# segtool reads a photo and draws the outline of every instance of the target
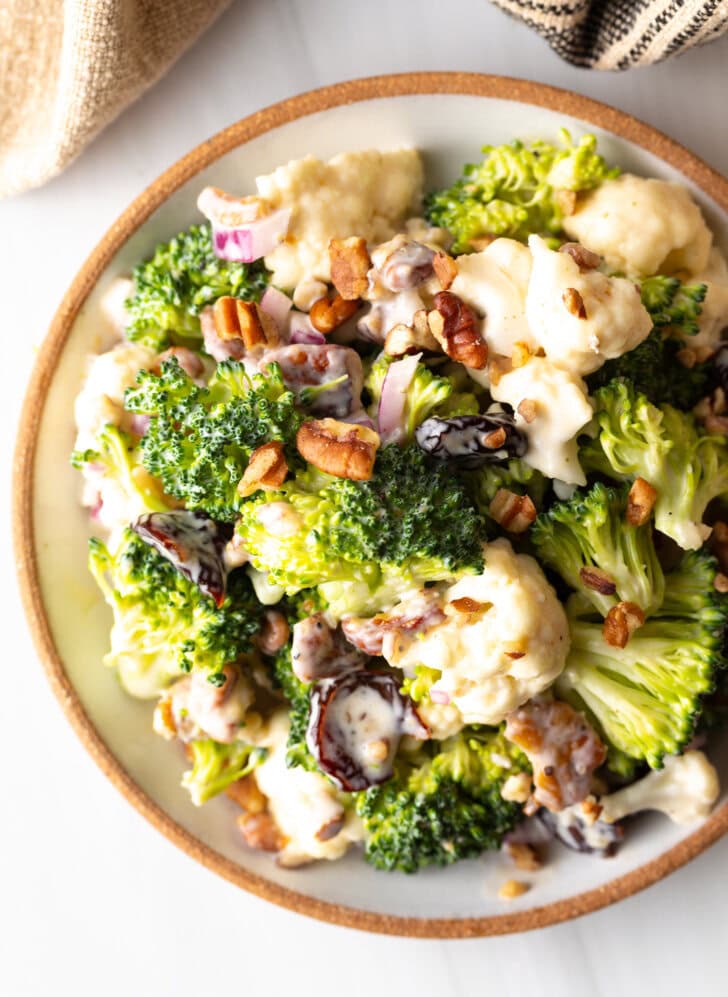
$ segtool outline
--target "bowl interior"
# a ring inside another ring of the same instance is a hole
[[[309,153],[324,158],[346,150],[414,145],[423,151],[429,186],[451,182],[464,162],[478,160],[480,145],[518,138],[553,137],[564,124],[575,137],[589,130],[597,133],[604,156],[635,172],[686,182],[674,169],[640,147],[562,113],[504,99],[443,93],[371,99],[319,112],[279,126],[222,156],[174,193],[129,238],[113,258],[76,317],[49,386],[39,421],[33,516],[41,593],[52,635],[70,681],[93,725],[127,774],[178,825],[239,867],[305,897],[389,916],[428,918],[485,917],[504,913],[496,894],[499,885],[514,872],[497,854],[445,870],[429,870],[415,877],[378,873],[365,865],[356,851],[340,862],[292,870],[279,869],[268,856],[245,849],[234,827],[235,806],[221,798],[197,810],[178,784],[185,762],[176,749],[151,733],[151,704],[129,699],[100,660],[107,649],[110,615],[86,570],[87,521],[78,503],[79,483],[67,460],[74,440],[73,402],[83,375],[85,357],[103,342],[105,331],[98,301],[111,280],[128,269],[162,240],[199,218],[195,206],[197,191],[207,182],[241,193],[254,189],[254,176]],[[615,859],[601,860],[554,848],[553,860],[534,878],[535,888],[508,906],[508,914],[534,909],[600,888],[671,849],[693,831],[655,817],[642,819]],[[727,219],[707,194],[692,187],[722,245],[728,241]],[[728,750],[720,753],[723,782],[728,783]],[[306,908],[300,897],[287,902]]]

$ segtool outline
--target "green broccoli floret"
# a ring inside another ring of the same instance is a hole
[[[519,495],[528,494],[538,509],[542,504],[548,483],[542,474],[517,457],[502,465],[488,464],[474,470],[464,472],[463,476],[471,496],[481,515],[490,519],[490,505],[498,489],[507,489]]]
[[[503,799],[500,792],[503,782],[512,774],[529,769],[524,755],[497,729],[467,728],[458,735],[443,742],[429,742],[413,756],[400,753],[395,766],[395,775],[390,781],[357,794],[357,810],[365,826],[365,857],[376,868],[411,873],[429,865],[445,866],[499,847],[505,834],[513,828],[521,816],[521,806]]]
[[[131,531],[126,530],[116,551],[112,551],[99,539],[90,540],[89,567],[114,615],[111,637],[111,649],[104,660],[107,665],[116,668],[123,686],[133,695],[142,698],[154,697],[182,674],[200,669],[214,678],[227,663],[237,661],[252,649],[251,638],[259,629],[261,608],[254,596],[250,582],[243,570],[229,574],[225,601],[219,608],[165,558]]]
[[[588,190],[597,187],[603,180],[619,175],[617,167],[609,168],[596,151],[596,138],[586,134],[574,145],[567,131],[561,130],[562,148],[538,140],[527,146],[518,140],[506,145],[482,147],[485,158],[482,164],[465,166],[462,177],[449,188],[432,193],[425,199],[425,214],[431,224],[449,229],[454,237],[453,252],[458,253],[472,251],[472,240],[487,235],[506,236],[526,241],[530,233],[557,234],[561,229],[564,213],[559,192]]]
[[[617,377],[629,380],[636,391],[643,394],[655,405],[670,404],[684,411],[690,411],[708,391],[711,366],[710,362],[697,363],[689,369],[677,359],[677,354],[685,345],[656,327],[639,346],[615,359],[609,360],[597,371],[586,379],[591,394]]]
[[[652,768],[660,768],[665,755],[679,753],[691,738],[702,707],[702,697],[713,689],[719,670],[725,667],[723,652],[724,631],[728,620],[728,600],[716,594],[713,585],[717,563],[703,552],[687,554],[678,570],[666,575],[664,603],[650,620],[633,633],[624,648],[612,647],[603,638],[601,625],[576,620],[571,623],[571,650],[556,686],[558,693],[589,713],[609,743],[629,757],[647,762]]]
[[[159,478],[168,494],[182,500],[189,510],[201,509],[219,521],[233,522],[242,501],[236,490],[253,450],[267,441],[278,440],[286,443],[289,462],[300,461],[295,451],[295,435],[304,417],[296,408],[294,394],[286,389],[278,364],[269,364],[266,374],[248,375],[242,363],[231,360],[220,363],[208,387],[198,387],[173,358],[163,362],[160,375],[141,370],[137,378],[138,387],[127,389],[125,403],[129,411],[153,416],[140,445],[144,465],[149,472]]]
[[[192,226],[168,242],[158,245],[152,257],[134,268],[134,294],[126,302],[130,320],[126,332],[129,339],[143,343],[156,351],[163,350],[171,344],[198,345],[201,338],[199,315],[203,308],[223,295],[258,301],[268,282],[268,274],[262,261],[246,264],[223,261],[213,251],[210,225]]]
[[[188,748],[191,754],[192,767],[183,774],[182,785],[189,791],[192,801],[196,806],[200,806],[223,791],[231,784],[252,772],[266,757],[267,749],[254,747],[238,741],[227,744],[220,743],[208,738],[189,741]]]
[[[707,503],[728,491],[728,444],[723,437],[701,435],[692,416],[667,405],[657,408],[626,381],[616,379],[595,393],[597,434],[580,448],[580,459],[586,472],[596,472],[621,481],[641,476],[657,490],[657,498],[654,510],[656,528],[670,537],[684,549],[698,549],[710,532],[702,523]]]
[[[413,439],[415,430],[428,416],[453,417],[457,415],[475,414],[479,412],[478,400],[471,392],[457,391],[450,377],[435,375],[424,363],[418,363],[417,368],[407,391],[404,412],[402,433],[397,443],[410,443]],[[383,383],[394,358],[386,354],[381,354],[372,365],[364,383],[371,400],[367,410],[376,422]]]
[[[131,507],[139,514],[146,512],[167,511],[169,506],[162,496],[161,490],[145,471],[141,463],[141,452],[139,447],[135,445],[130,435],[108,423],[98,434],[96,448],[83,451],[74,451],[71,455],[71,464],[78,469],[82,469],[89,464],[103,470],[104,477],[115,480],[127,499]]]
[[[648,616],[661,605],[664,593],[664,576],[654,548],[651,523],[633,527],[626,520],[627,486],[616,489],[597,482],[587,493],[577,491],[571,500],[554,503],[547,512],[541,514],[531,528],[529,536],[539,558],[558,572],[566,583],[586,597],[604,617],[618,601],[635,602]],[[602,594],[584,581],[582,572],[594,567],[607,574],[617,588],[613,595]]]
[[[684,284],[678,278],[661,275],[644,278],[641,284],[641,294],[642,302],[649,313],[656,328],[669,328],[671,332],[684,336],[697,334],[699,330],[698,321],[707,291],[707,285],[703,283],[691,284]]]
[[[379,452],[371,480],[356,481],[328,476],[313,469],[299,472],[278,490],[259,494],[242,504],[238,529],[254,568],[268,573],[271,583],[282,586],[289,594],[318,585],[331,611],[363,612],[372,603],[371,613],[382,607],[376,602],[394,599],[404,589],[482,568],[482,520],[469,499],[464,485],[443,467],[430,461],[418,447],[387,446]],[[294,512],[290,528],[271,530],[268,516],[260,514],[268,504],[286,502]]]

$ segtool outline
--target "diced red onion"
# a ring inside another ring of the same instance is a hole
[[[261,258],[271,252],[286,235],[291,215],[291,208],[282,208],[257,220],[236,228],[225,228],[212,223],[213,249],[217,256],[228,261],[249,263]]]
[[[448,705],[450,702],[450,697],[448,693],[442,690],[434,689],[434,688],[430,690],[430,698],[432,702],[442,705]]]
[[[294,310],[290,312],[289,327],[289,339],[291,344],[325,345],[326,341],[326,337],[321,333],[314,329],[309,318],[305,313]]]
[[[389,367],[382,386],[378,410],[379,433],[382,445],[398,442],[402,435],[407,391],[413,379],[421,353],[392,363]]]
[[[284,330],[290,312],[293,304],[292,299],[282,292],[273,286],[269,286],[266,290],[261,298],[260,303],[261,310],[268,314],[274,320],[280,331]]]

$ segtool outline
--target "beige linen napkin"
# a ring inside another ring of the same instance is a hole
[[[728,0],[573,0],[569,2],[549,2],[545,0],[492,0],[498,7],[522,20],[541,34],[558,55],[574,65],[603,70],[622,70],[657,62],[693,46],[714,40],[728,29]]]
[[[41,184],[62,170],[120,111],[157,80],[228,4],[231,0],[0,0],[0,197]]]

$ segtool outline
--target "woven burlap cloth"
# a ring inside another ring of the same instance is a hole
[[[0,196],[10,195],[45,182],[68,165],[105,125],[161,76],[227,5],[231,0],[35,0],[0,0]]]
[[[160,76],[232,0],[0,0],[0,197],[42,184],[67,166],[104,126]],[[497,5],[538,31],[561,57],[576,65],[604,69],[624,69],[653,62],[714,38],[728,28],[728,0],[575,0],[551,4],[541,0],[493,0]]]

